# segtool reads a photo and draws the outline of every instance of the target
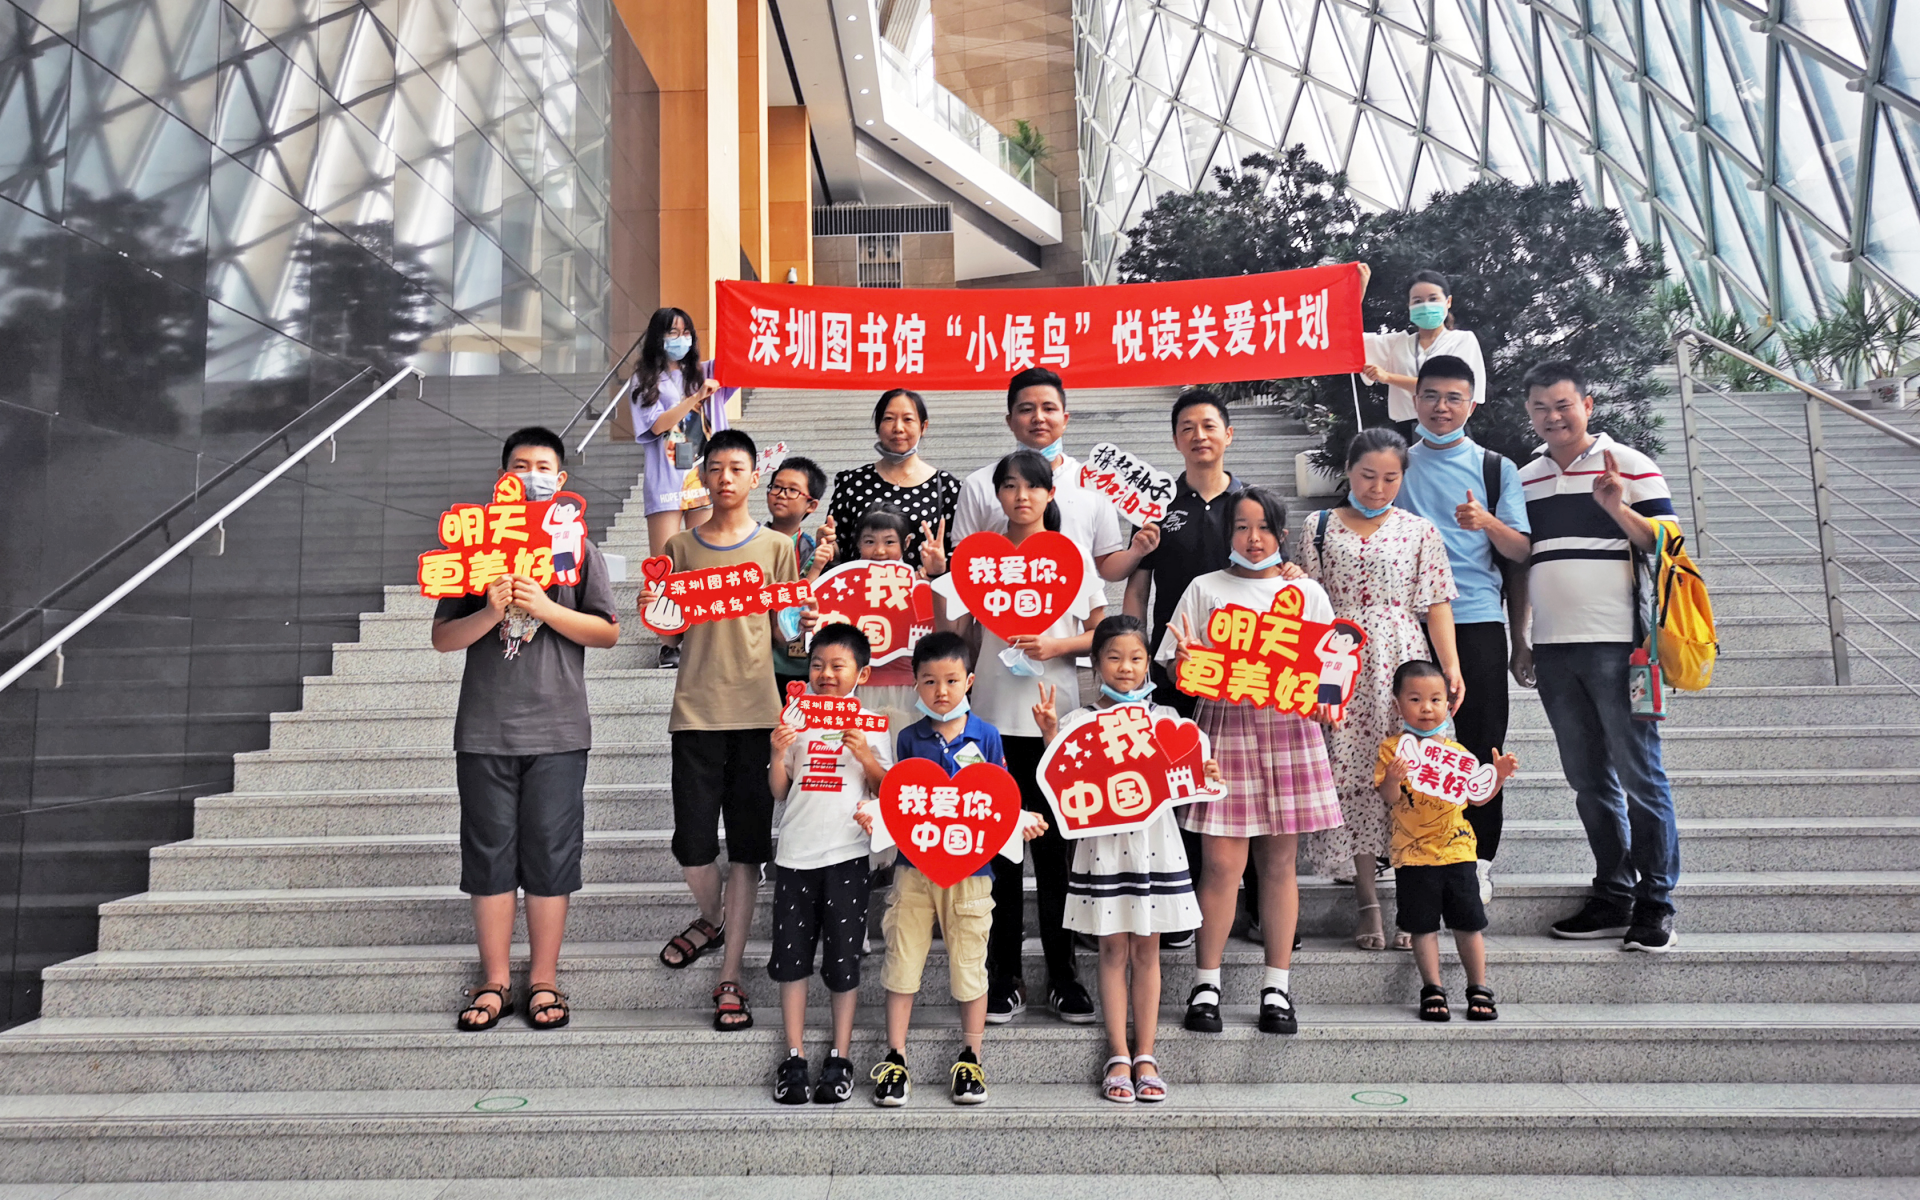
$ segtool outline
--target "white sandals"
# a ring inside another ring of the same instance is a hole
[[[1153,1103],[1164,1101],[1167,1097],[1167,1087],[1163,1079],[1153,1072],[1137,1075],[1134,1084],[1136,1097],[1140,1102]],[[1157,1060],[1151,1055],[1139,1055],[1132,1060],[1132,1065],[1137,1069],[1143,1063],[1151,1064],[1157,1069]]]
[[[1105,1099],[1119,1104],[1130,1104],[1136,1101],[1135,1086],[1131,1074],[1116,1076],[1110,1074],[1112,1066],[1118,1064],[1131,1067],[1134,1061],[1123,1055],[1115,1055],[1108,1060],[1104,1069],[1105,1073],[1102,1082],[1102,1093]]]

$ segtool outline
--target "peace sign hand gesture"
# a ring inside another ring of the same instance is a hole
[[[1617,464],[1611,451],[1603,451],[1604,473],[1593,483],[1592,494],[1594,499],[1606,512],[1617,517],[1626,509],[1625,495],[1626,481]]]
[[[1176,643],[1176,666],[1190,658],[1192,650],[1200,648],[1199,643],[1193,637],[1188,617],[1183,613],[1176,628],[1172,627]]]
[[[1058,719],[1056,707],[1057,686],[1042,683],[1038,685],[1040,701],[1032,707],[1032,714],[1045,740],[1051,741],[1058,732]]]
[[[920,527],[923,539],[920,548],[920,556],[923,573],[930,579],[946,573],[948,560],[945,545],[948,521],[943,517],[937,530],[928,522],[923,521]]]

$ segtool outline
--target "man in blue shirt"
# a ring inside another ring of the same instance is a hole
[[[1414,397],[1417,424],[1398,504],[1436,525],[1445,543],[1459,598],[1453,602],[1456,642],[1465,691],[1464,701],[1454,717],[1456,739],[1483,762],[1491,761],[1492,749],[1504,746],[1509,722],[1508,668],[1524,687],[1532,684],[1531,654],[1525,640],[1525,571],[1504,572],[1501,560],[1525,565],[1532,550],[1525,499],[1515,463],[1474,443],[1463,428],[1477,405],[1473,368],[1459,357],[1443,355],[1428,359],[1418,374]],[[1488,804],[1468,808],[1466,816],[1476,835],[1482,902],[1491,898],[1490,867],[1498,848],[1503,820],[1503,798],[1498,794]],[[1503,596],[1513,631],[1511,656],[1502,608]]]

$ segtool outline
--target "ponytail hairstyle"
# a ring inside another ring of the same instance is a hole
[[[1414,284],[1429,283],[1439,287],[1444,298],[1451,299],[1452,289],[1448,277],[1441,273],[1433,270],[1422,270],[1414,273],[1408,284],[1408,291]],[[1450,330],[1456,327],[1451,306],[1450,305],[1443,327]]]
[[[1043,488],[1052,493],[1057,489],[1052,467],[1038,451],[1022,448],[1002,458],[995,466],[992,479],[996,493],[1003,484],[1017,477],[1029,486]],[[1061,515],[1057,500],[1049,500],[1043,515],[1043,526],[1046,530],[1057,532],[1061,529]]]
[[[1138,637],[1151,657],[1150,636],[1148,626],[1140,617],[1124,614],[1106,617],[1095,626],[1089,657],[1097,662],[1107,644],[1118,637],[1133,636]]]
[[[658,402],[660,377],[677,366],[681,376],[684,395],[691,395],[703,385],[705,378],[701,365],[699,341],[693,320],[683,309],[662,306],[653,313],[647,325],[633,379],[636,385],[636,402],[642,410]],[[685,357],[674,362],[668,359],[664,343],[676,317],[683,322],[693,341]]]
[[[908,544],[911,533],[910,523],[905,513],[898,508],[884,503],[874,505],[858,521],[855,528],[853,541],[856,559],[859,539],[870,531],[892,531],[898,538],[903,551]]]
[[[1344,469],[1351,471],[1366,454],[1383,451],[1391,452],[1396,455],[1404,472],[1409,463],[1407,443],[1396,430],[1386,427],[1373,427],[1358,431],[1349,442]]]

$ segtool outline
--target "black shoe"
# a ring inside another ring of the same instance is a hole
[[[677,669],[680,664],[681,651],[679,647],[662,644],[660,648],[658,664],[661,669]]]
[[[1185,930],[1163,935],[1161,941],[1161,950],[1183,950],[1190,949],[1194,946],[1197,930]]]
[[[1190,993],[1188,1004],[1183,1023],[1185,1029],[1195,1032],[1216,1033],[1224,1030],[1219,1006],[1220,990],[1212,984],[1196,984]],[[1213,996],[1212,1001],[1202,1002],[1197,999],[1203,994]]]
[[[873,1096],[873,1104],[883,1107],[897,1107],[906,1105],[911,1088],[909,1072],[903,1056],[899,1051],[889,1050],[884,1059],[874,1067],[870,1075],[876,1084]]]
[[[1290,1035],[1297,1033],[1298,1027],[1297,1016],[1288,993],[1280,988],[1269,987],[1262,990],[1258,1027],[1263,1033]]]
[[[791,1054],[778,1066],[773,1091],[774,1100],[783,1104],[795,1105],[807,1103],[809,1098],[809,1068],[805,1058],[797,1054]]]
[[[1075,980],[1068,980],[1053,986],[1050,990],[1048,1004],[1055,1016],[1063,1022],[1077,1025],[1094,1023],[1097,1018],[1094,1003],[1085,988]]]
[[[1673,930],[1674,918],[1672,913],[1665,913],[1655,917],[1648,917],[1636,914],[1630,927],[1625,933],[1622,944],[1622,950],[1655,953],[1664,953],[1677,946],[1677,936]]]
[[[984,1073],[974,1052],[964,1046],[950,1069],[952,1102],[958,1105],[974,1105],[984,1103],[988,1098]]]
[[[1628,932],[1630,925],[1626,912],[1597,898],[1590,898],[1579,912],[1550,926],[1550,934],[1556,938],[1580,940],[1594,940],[1620,937]]]
[[[990,990],[985,1020],[989,1024],[1004,1024],[1026,1011],[1027,1005],[1026,991],[1023,983],[999,986]]]
[[[837,1104],[849,1099],[853,1091],[855,1070],[853,1064],[843,1056],[829,1052],[823,1064],[819,1079],[814,1089],[812,1099],[814,1104]]]

